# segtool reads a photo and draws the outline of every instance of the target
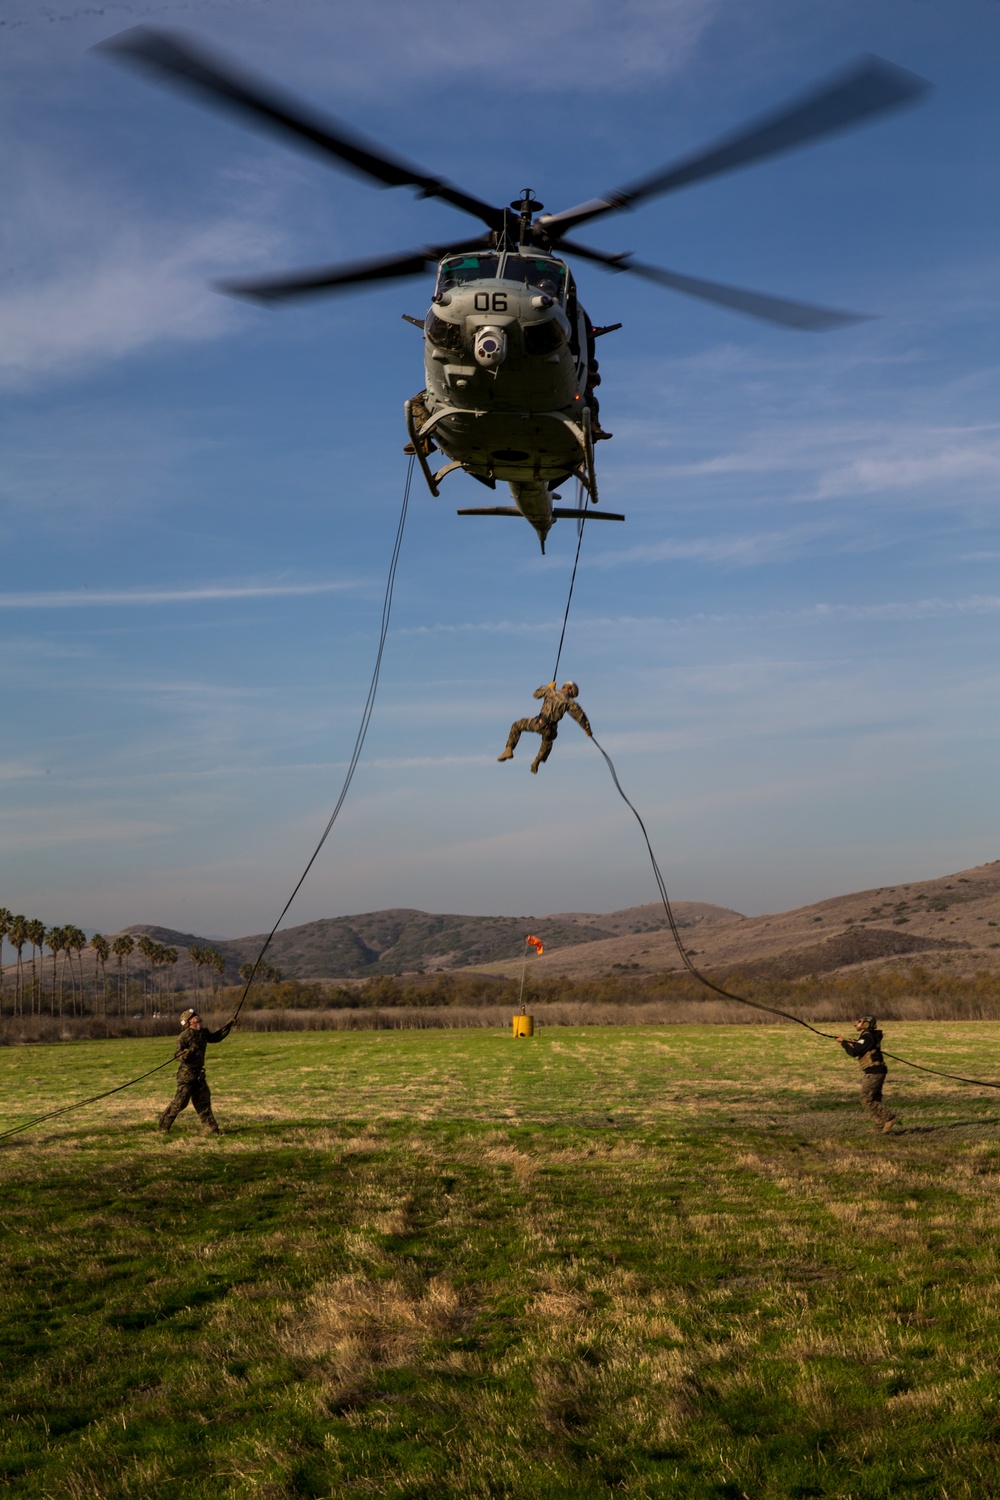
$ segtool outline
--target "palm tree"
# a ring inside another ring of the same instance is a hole
[[[151,950],[149,956],[151,967],[151,984],[150,988],[151,1008],[154,1014],[159,1011],[159,1005],[158,996],[160,987],[158,980],[159,969],[166,963],[166,947],[153,941],[151,945]]]
[[[77,953],[80,981],[80,990],[79,1013],[83,1014],[83,1002],[84,980],[82,964],[82,953],[88,944],[85,933],[77,927],[71,925],[66,930],[66,938],[65,949],[70,968],[73,991],[74,1014],[77,1012],[76,989],[76,977],[73,970],[72,953]]]
[[[208,963],[218,978],[224,976],[226,961],[223,955],[216,950],[210,948],[205,951],[209,954]],[[213,997],[218,989],[218,984],[217,980],[213,980],[212,985]]]
[[[90,941],[90,946],[95,954],[96,963],[100,963],[101,973],[100,1010],[106,1018],[107,1014],[107,996],[106,963],[111,951],[111,946],[106,938],[100,933],[94,933]]]
[[[112,944],[112,951],[115,955],[118,968],[118,1004],[119,1015],[122,1015],[122,965],[124,959],[124,995],[126,1007],[128,999],[128,959],[135,947],[135,940],[129,933],[122,933],[115,938]]]
[[[47,931],[45,942],[51,951],[53,959],[53,979],[50,1010],[50,1014],[55,1014],[56,1004],[57,969],[57,957],[63,946],[64,938],[64,928],[54,926]],[[62,1015],[62,990],[60,984],[59,991],[59,1002],[58,1015]]]
[[[168,946],[162,950],[164,965],[170,967],[176,965],[178,961],[178,951],[176,947]]]
[[[32,919],[27,924],[27,935],[32,947],[32,978],[31,982],[32,996],[31,1012],[35,1014],[37,1005],[37,1013],[41,1015],[41,984],[37,977],[35,952],[37,948],[39,955],[43,955],[43,951],[45,939],[45,925],[40,919]]]
[[[200,996],[200,990],[201,984],[200,980],[201,972],[204,962],[204,950],[199,946],[191,946],[188,950],[188,958],[194,970],[195,983],[194,988],[195,992],[194,997],[197,1003]]]
[[[0,907],[0,1015],[2,1015],[3,981],[3,971],[2,952],[3,942],[9,931],[12,914],[6,907]]]
[[[14,1014],[23,1014],[23,971],[22,950],[28,939],[27,934],[27,920],[22,913],[12,917],[8,931],[8,941],[15,950],[16,954],[15,999]]]
[[[148,934],[142,934],[136,943],[136,947],[146,961],[144,977],[143,1006],[143,1016],[146,1013],[150,987],[150,976],[156,945]]]

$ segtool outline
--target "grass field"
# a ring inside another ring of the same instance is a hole
[[[789,1027],[552,1028],[519,1043],[499,1031],[239,1034],[208,1054],[221,1139],[202,1136],[190,1110],[167,1139],[155,1133],[155,1115],[172,1091],[171,1068],[133,1090],[2,1144],[0,1327],[6,1407],[0,1477],[12,1495],[38,1497],[255,1497],[677,1497],[681,1500],[1000,1496],[999,1096],[897,1069],[886,1091],[906,1134],[875,1138],[857,1102],[857,1066],[832,1045]],[[122,1081],[163,1060],[163,1040],[2,1048],[1,1126]],[[1000,1080],[1000,1024],[893,1025],[885,1045],[929,1064]]]

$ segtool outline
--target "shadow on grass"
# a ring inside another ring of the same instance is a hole
[[[1000,1125],[1000,1117],[989,1117],[975,1120],[962,1120],[936,1125],[926,1125],[908,1126],[892,1133],[899,1136],[933,1134],[962,1129],[977,1127],[982,1128]]]

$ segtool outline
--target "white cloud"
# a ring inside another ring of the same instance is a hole
[[[671,76],[687,65],[698,42],[725,5],[725,0],[619,0],[612,9],[602,0],[552,0],[542,8],[531,0],[508,0],[501,8],[472,8],[445,0],[410,9],[392,0],[370,0],[361,7],[314,0],[112,0],[100,5],[64,5],[57,10],[34,0],[7,0],[0,32],[23,39],[73,25],[96,39],[141,22],[164,27],[191,27],[217,35],[219,45],[265,61],[278,76],[294,63],[299,79],[307,79],[319,98],[335,84],[338,92],[363,96],[384,90],[387,84],[442,77],[441,35],[447,31],[447,72],[484,69],[515,79],[519,88],[571,88],[599,62],[602,87],[624,87],[638,78]],[[239,40],[233,48],[234,18]]]
[[[0,384],[13,388],[29,386],[41,378],[74,373],[95,364],[129,355],[152,343],[204,341],[231,330],[238,315],[231,304],[210,289],[210,278],[244,260],[248,237],[263,244],[253,226],[230,219],[208,227],[127,226],[112,230],[112,242],[98,246],[95,231],[84,248],[71,233],[65,251],[0,294]],[[116,216],[101,219],[104,230]]]
[[[309,596],[345,591],[357,586],[348,582],[327,582],[311,584],[214,586],[210,585],[181,589],[91,590],[83,589],[27,593],[0,593],[0,609],[54,609],[99,606],[141,606]]]
[[[950,600],[937,598],[866,605],[830,605],[821,603],[802,613],[800,617],[850,621],[885,620],[909,621],[996,613],[1000,611],[1000,596],[977,595]]]
[[[82,162],[76,178],[69,176],[73,168],[44,150],[29,148],[11,157],[2,184],[6,204],[0,234],[6,273],[0,297],[0,387],[27,389],[51,377],[71,375],[132,354],[155,342],[191,343],[213,339],[236,328],[244,314],[237,304],[212,290],[212,280],[266,260],[284,240],[282,232],[267,222],[267,193],[252,217],[222,201],[203,222],[170,220],[165,212],[149,212],[109,183],[93,161]]]
[[[4,848],[11,853],[36,853],[41,850],[76,845],[133,846],[174,831],[167,822],[118,815],[109,809],[96,809],[78,816],[67,816],[63,808],[46,816],[45,810],[36,806],[24,810],[21,814],[0,811]]]
[[[942,435],[937,438],[944,445],[922,453],[911,451],[927,443],[926,436],[915,431],[907,432],[904,441],[910,450],[883,456],[870,454],[857,458],[845,465],[826,470],[821,476],[814,493],[816,499],[825,499],[846,494],[867,494],[895,490],[908,490],[985,480],[994,486],[1000,478],[1000,430],[994,430],[993,442],[951,443]],[[899,447],[900,433],[893,433],[894,444]]]
[[[823,550],[829,552],[833,523],[816,522],[756,533],[699,537],[684,540],[670,539],[640,545],[617,552],[596,553],[582,560],[584,565],[594,568],[610,568],[638,563],[648,564],[666,561],[701,561],[741,567],[755,566],[788,560],[816,550],[820,543],[824,544]]]

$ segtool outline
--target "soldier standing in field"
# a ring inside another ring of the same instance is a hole
[[[858,1058],[862,1070],[861,1087],[861,1100],[871,1116],[874,1130],[879,1133],[890,1133],[893,1129],[896,1118],[882,1102],[882,1094],[887,1068],[881,1051],[882,1031],[877,1029],[876,1016],[863,1014],[856,1022],[857,1040],[837,1039],[849,1055]]]
[[[158,1127],[161,1132],[168,1133],[176,1117],[191,1102],[203,1124],[213,1134],[221,1134],[211,1107],[211,1097],[205,1073],[205,1051],[208,1044],[221,1042],[228,1036],[235,1021],[234,1017],[216,1032],[204,1029],[199,1012],[189,1009],[181,1014],[181,1031],[175,1056],[181,1059],[177,1074],[177,1089],[174,1097],[160,1117]]]
[[[566,681],[560,691],[554,682],[536,689],[532,697],[543,700],[542,709],[537,716],[518,720],[512,724],[505,749],[497,760],[501,762],[511,759],[521,734],[526,731],[541,735],[541,746],[530,768],[533,775],[537,773],[540,764],[547,760],[557,734],[557,726],[566,713],[576,720],[588,737],[592,737],[592,731],[585,713],[575,701],[579,691],[576,682]]]

